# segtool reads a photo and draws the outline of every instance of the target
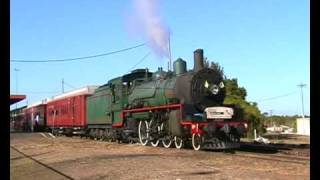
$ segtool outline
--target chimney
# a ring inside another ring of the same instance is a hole
[[[200,70],[204,68],[204,64],[203,60],[204,62],[203,53],[203,49],[198,49],[194,51],[194,72],[198,72]]]

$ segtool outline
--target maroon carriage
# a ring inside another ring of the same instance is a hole
[[[24,110],[24,119],[25,127],[26,127],[28,131],[35,132],[44,131],[46,127],[46,110],[47,100],[42,100],[42,101],[31,104],[27,106]]]
[[[70,135],[75,134],[79,134],[83,133],[85,128],[87,124],[86,117],[86,98],[93,93],[97,86],[88,86],[83,88],[56,96],[49,100],[47,106],[47,127],[55,133]]]

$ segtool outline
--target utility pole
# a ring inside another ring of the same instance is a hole
[[[271,109],[272,110],[268,110],[270,111],[269,116],[272,116],[273,110]]]
[[[20,69],[14,68],[14,70],[16,73],[16,94],[18,94],[18,71],[20,71]],[[17,102],[16,105],[15,109],[17,109]]]
[[[169,33],[168,43],[169,47],[168,46],[169,50],[169,70],[172,70],[171,66],[172,62],[171,51],[170,38],[170,31]]]
[[[62,93],[64,93],[64,79],[62,79]]]
[[[14,68],[14,70],[16,73],[16,94],[18,94],[18,71],[20,71],[20,69]],[[18,112],[17,111],[17,102],[15,105],[16,112],[15,110],[13,121],[16,121],[17,119]]]
[[[304,113],[304,108],[303,95],[303,89],[301,89],[307,85],[302,83],[301,83],[296,86],[300,87],[301,91],[301,95],[302,105],[302,118],[305,118]]]
[[[271,110],[273,109],[269,110],[269,117],[272,117],[273,110]],[[275,127],[275,122],[273,121],[271,121],[273,127],[274,125]]]
[[[14,70],[16,73],[16,94],[18,94],[18,71],[20,71],[20,69],[14,68]]]

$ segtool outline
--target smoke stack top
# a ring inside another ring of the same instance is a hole
[[[169,58],[169,29],[163,21],[159,11],[159,4],[157,0],[132,0],[133,4],[132,14],[130,14],[128,23],[129,27],[129,31],[135,31],[136,35],[142,36],[148,46],[152,49],[154,53],[161,57],[165,56],[165,57]]]
[[[196,72],[204,68],[204,62],[203,53],[203,49],[196,49],[194,52],[194,71]]]

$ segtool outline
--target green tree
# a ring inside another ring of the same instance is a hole
[[[235,114],[234,118],[238,120],[247,120],[249,124],[249,128],[248,137],[253,137],[253,130],[256,129],[261,134],[265,132],[265,130],[263,124],[263,117],[260,111],[256,102],[249,102],[246,100],[247,92],[245,88],[243,87],[239,87],[237,78],[228,79],[224,74],[223,68],[217,63],[213,62],[211,62],[210,67],[211,68],[218,71],[224,78],[224,82],[226,90],[226,97],[224,101],[225,106],[230,106],[234,107]],[[205,64],[209,65],[209,60],[205,59]]]
[[[244,101],[247,95],[246,89],[244,87],[240,87],[239,88],[237,79],[233,78],[234,79],[225,79],[226,88],[227,96],[235,98],[239,97],[240,98]]]

